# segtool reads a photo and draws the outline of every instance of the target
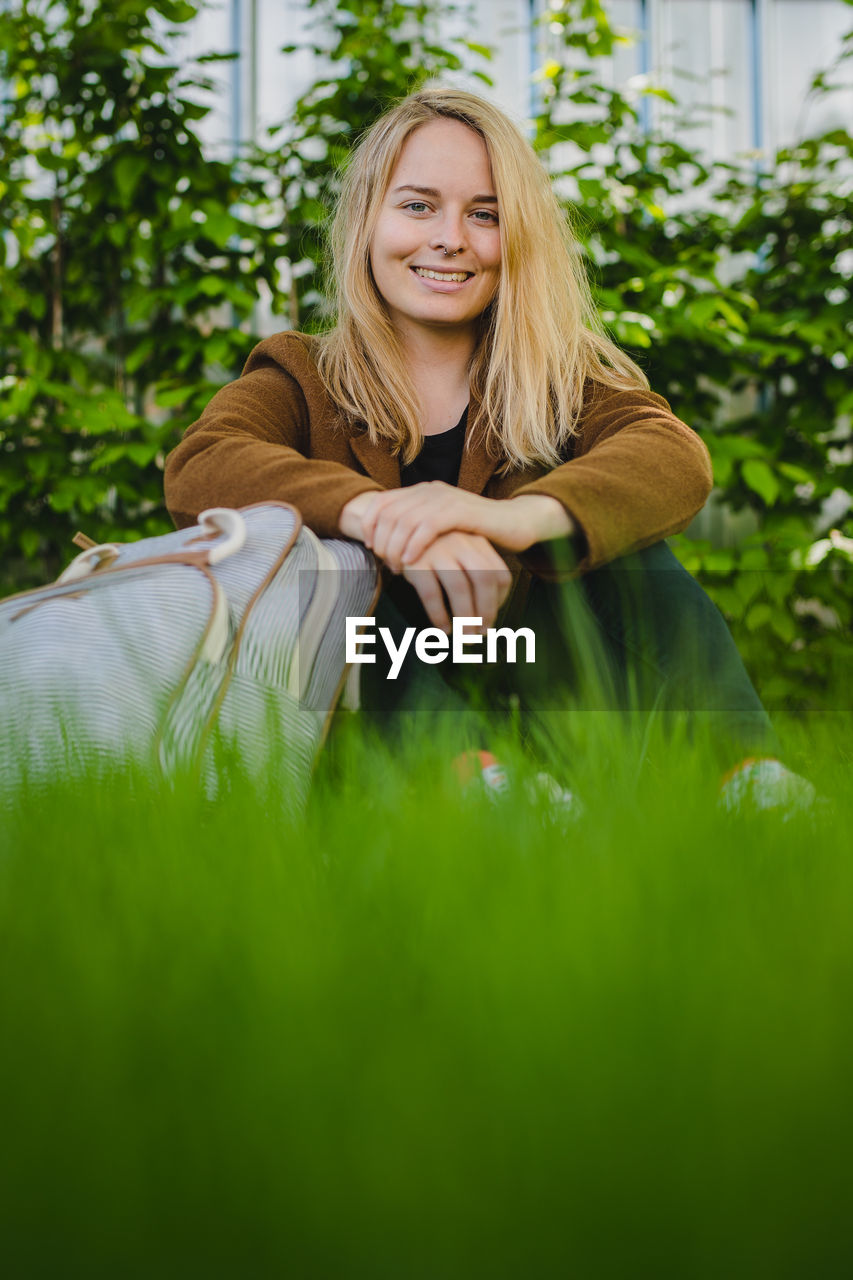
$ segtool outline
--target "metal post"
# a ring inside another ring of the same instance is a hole
[[[639,0],[640,11],[639,13],[642,36],[640,43],[640,73],[644,76],[649,76],[651,68],[651,38],[652,34],[650,8],[648,0]],[[648,95],[643,95],[640,104],[640,122],[643,130],[649,133],[651,126],[651,103]]]
[[[765,16],[763,0],[750,0],[749,15],[749,29],[752,100],[752,145],[755,150],[761,150],[764,145],[764,119],[763,42]]]
[[[533,79],[537,66],[537,35],[540,0],[529,0],[528,30],[529,42],[529,74],[528,78],[530,97],[529,107],[531,120],[540,113],[542,102],[542,86]]]
[[[231,51],[237,55],[232,64],[232,149],[236,156],[239,152],[243,137],[242,98],[243,68],[243,28],[242,0],[231,0]]]

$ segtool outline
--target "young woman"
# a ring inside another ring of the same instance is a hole
[[[555,684],[576,683],[592,650],[615,698],[713,714],[722,763],[730,765],[772,743],[772,731],[719,613],[662,541],[687,525],[708,496],[712,477],[707,449],[649,386],[641,370],[605,336],[595,314],[578,250],[542,165],[516,125],[498,108],[471,93],[440,87],[417,92],[388,111],[365,135],[350,157],[331,231],[330,285],[337,323],[322,336],[280,332],[253,349],[240,379],[221,389],[166,462],[166,499],[177,525],[191,523],[204,507],[278,499],[294,504],[315,534],[361,540],[386,566],[380,613],[393,630],[412,621],[448,630],[454,617],[480,618],[485,629],[509,612],[538,637],[535,670],[504,670],[527,693],[553,696]],[[382,668],[363,667],[373,680],[367,702],[404,705],[426,684],[428,698],[459,698],[451,665],[419,670],[409,662],[404,678],[386,682]],[[586,658],[570,619],[586,619]]]

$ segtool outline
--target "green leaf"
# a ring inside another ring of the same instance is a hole
[[[773,632],[786,644],[790,645],[797,638],[798,630],[795,620],[786,609],[776,608],[773,612],[770,622]]]
[[[201,226],[203,234],[213,240],[217,247],[226,248],[232,237],[239,233],[241,226],[238,220],[226,212],[216,208],[211,203],[206,201],[203,206],[206,215],[206,220]]]
[[[36,529],[26,528],[21,531],[18,539],[20,548],[26,559],[34,559],[40,547],[41,539],[39,532]]]
[[[156,392],[156,403],[160,406],[166,408],[171,408],[179,406],[185,403],[189,395],[189,390],[183,385],[175,387],[164,387]]]
[[[741,475],[747,487],[761,497],[766,506],[773,506],[779,494],[779,485],[775,475],[767,463],[759,459],[748,459],[741,464]]]
[[[805,484],[813,481],[815,477],[807,470],[803,467],[785,462],[777,463],[777,470],[788,479],[798,484]]]
[[[148,167],[148,162],[143,156],[134,154],[125,154],[116,161],[113,170],[122,205],[127,208],[131,205],[140,180]]]
[[[765,627],[770,623],[774,613],[772,606],[768,602],[760,601],[752,605],[746,613],[744,621],[749,631],[753,632]]]
[[[215,299],[221,298],[224,291],[224,281],[216,276],[206,276],[199,279],[188,281],[184,284],[179,295],[182,300],[191,298],[199,294]]]

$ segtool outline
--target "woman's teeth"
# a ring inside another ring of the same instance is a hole
[[[424,278],[434,279],[440,281],[456,281],[461,282],[465,281],[470,273],[466,272],[440,272],[416,267],[412,269],[416,272],[415,273]]]

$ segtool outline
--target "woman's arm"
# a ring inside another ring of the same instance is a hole
[[[454,528],[480,534],[504,549],[517,552],[530,570],[547,578],[587,571],[684,529],[705,502],[713,482],[708,451],[698,435],[675,416],[664,398],[641,388],[622,390],[599,386],[591,389],[574,444],[575,457],[494,500],[441,484],[422,485],[366,496],[351,503],[342,515],[354,532],[394,565],[405,565],[433,537]],[[576,555],[571,569],[555,568],[547,544],[568,537],[574,540]]]
[[[340,528],[346,535],[361,540],[396,571],[404,570],[420,558],[436,537],[454,531],[480,535],[506,551],[521,552],[540,542],[570,536],[574,529],[574,522],[559,501],[546,495],[525,495],[507,500],[490,499],[441,482],[431,482],[374,494],[361,494],[350,500],[341,512]]]
[[[553,497],[570,513],[576,525],[582,556],[571,572],[587,572],[631,552],[642,549],[686,528],[707,500],[713,481],[710,454],[699,436],[673,413],[666,399],[642,388],[622,390],[597,384],[590,389],[572,459],[517,489],[516,496],[545,495]],[[565,577],[551,565],[547,547],[536,546],[522,556],[523,563],[533,572],[546,577]]]
[[[338,522],[342,506],[359,493],[380,491],[381,485],[346,464],[346,443],[340,442],[340,459],[308,457],[310,424],[306,395],[300,381],[274,360],[263,356],[262,348],[272,345],[272,338],[254,351],[242,377],[220,389],[165,462],[165,490],[167,506],[178,527],[194,523],[200,511],[213,505],[238,507],[265,500],[287,501],[299,508],[305,524],[321,537],[341,536]],[[300,339],[280,334],[288,360],[306,362],[306,373],[301,379],[309,386],[310,371]],[[335,443],[327,450],[334,455]]]

